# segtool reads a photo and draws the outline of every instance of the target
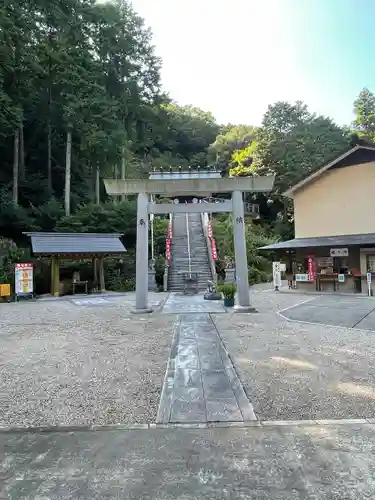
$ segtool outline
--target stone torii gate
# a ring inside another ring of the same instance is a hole
[[[116,196],[138,194],[137,207],[137,234],[136,257],[136,303],[134,313],[152,312],[148,304],[148,232],[149,214],[176,213],[201,213],[232,212],[236,270],[237,302],[235,309],[240,312],[248,312],[253,310],[250,304],[247,259],[245,236],[243,192],[269,192],[273,187],[275,176],[269,176],[238,177],[232,178],[206,178],[172,179],[168,180],[160,179],[136,179],[118,180],[108,179],[103,181],[109,196]],[[231,193],[232,199],[222,203],[176,204],[157,204],[149,201],[150,195],[160,195],[165,198],[171,198],[181,196],[209,196],[213,193]]]

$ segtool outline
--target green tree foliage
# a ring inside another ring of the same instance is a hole
[[[160,63],[153,50],[150,32],[126,0],[98,3],[93,0],[26,0],[19,2],[4,1],[0,7],[0,148],[3,165],[0,171],[2,224],[1,231],[18,241],[22,240],[21,230],[39,227],[51,230],[62,215],[61,208],[73,214],[84,205],[105,201],[105,194],[100,177],[141,177],[154,167],[207,165],[207,150],[220,131],[212,115],[192,106],[179,106],[161,92],[159,79]],[[67,144],[71,133],[71,168],[67,160]],[[66,207],[66,190],[70,209]]]
[[[135,246],[136,234],[136,202],[133,200],[127,200],[117,203],[110,201],[101,205],[91,204],[86,205],[78,209],[76,213],[70,216],[65,216],[60,219],[56,226],[56,230],[64,232],[101,233],[109,232],[120,233],[124,235],[124,242],[127,246],[131,247]]]
[[[223,172],[227,172],[232,167],[236,167],[237,159],[232,157],[236,153],[251,146],[256,137],[256,127],[245,125],[229,125],[224,127],[216,139],[209,148],[209,155],[210,161],[216,164]]]
[[[333,158],[349,145],[349,139],[344,133],[342,129],[335,124],[328,118],[309,113],[306,105],[298,101],[294,105],[284,102],[278,102],[268,108],[257,136],[257,145],[254,155],[254,163],[257,170],[260,174],[267,173],[276,173],[276,179],[275,188],[277,193],[282,192],[325,163]]]
[[[293,204],[282,196],[283,192],[316,169],[331,160],[349,146],[349,135],[328,118],[310,113],[306,105],[298,101],[294,104],[279,102],[269,106],[264,116],[261,127],[257,130],[255,139],[250,145],[234,153],[231,161],[234,166],[230,171],[231,175],[243,176],[256,174],[263,175],[272,174],[276,175],[275,187],[272,193],[266,195],[258,195],[254,197],[254,201],[260,204],[262,214],[267,223],[271,223],[283,237],[293,237]]]
[[[155,107],[160,99],[159,78],[159,62],[154,54],[149,31],[143,26],[143,22],[133,11],[129,2],[98,4],[91,0],[27,0],[15,3],[5,0],[0,7],[0,46],[2,64],[0,68],[0,152],[3,159],[0,180],[9,198],[30,212],[31,205],[38,206],[48,203],[52,199],[63,200],[65,185],[66,142],[68,129],[72,133],[71,201],[73,211],[82,204],[95,200],[97,175],[118,176],[125,151],[128,175],[139,175],[139,157],[143,147],[143,140],[137,132],[144,118],[145,109]],[[19,150],[18,154],[14,155],[16,138]],[[14,178],[18,183],[14,193]],[[15,163],[20,172],[15,173]],[[15,228],[14,237],[19,237]]]
[[[375,96],[368,88],[364,88],[354,102],[354,107],[355,119],[353,123],[353,129],[362,137],[367,140],[371,141],[375,141]]]
[[[273,243],[277,240],[275,236],[268,228],[248,222],[245,225],[245,234],[247,250],[247,256],[249,276],[249,280],[250,284],[254,284],[270,280],[272,272],[272,263],[270,259],[267,255],[263,255],[259,253],[259,247]],[[213,223],[213,232],[218,251],[218,256],[221,261],[226,257],[234,258],[234,246],[232,215],[219,215],[214,218]]]
[[[156,125],[153,129],[153,135],[150,148],[149,153],[153,158],[153,164],[155,168],[176,168],[180,166],[184,168],[202,166],[207,167],[209,162],[208,157],[208,146],[213,143],[220,129],[211,113],[203,111],[192,106],[178,106],[175,102],[162,105],[155,110]]]

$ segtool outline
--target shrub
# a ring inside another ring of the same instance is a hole
[[[235,298],[236,290],[236,285],[234,284],[221,284],[223,285],[219,285],[218,290],[221,294],[222,293],[225,299],[233,299]]]

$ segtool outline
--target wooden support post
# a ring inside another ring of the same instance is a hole
[[[54,291],[55,285],[54,286],[55,280],[55,257],[51,257],[50,269],[51,275],[51,279],[50,292],[52,296],[54,295]]]
[[[54,281],[53,296],[58,297],[60,293],[60,280],[59,257],[57,256],[55,257],[54,258]]]
[[[100,257],[99,260],[99,268],[100,286],[100,290],[101,292],[105,292],[105,285],[104,266],[104,257]]]
[[[92,262],[93,276],[93,280],[96,292],[97,291],[99,290],[98,275],[98,262],[96,257],[93,257]]]

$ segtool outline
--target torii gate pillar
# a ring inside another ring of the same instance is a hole
[[[241,191],[233,191],[232,196],[232,206],[233,232],[235,253],[237,298],[237,303],[234,307],[235,310],[239,312],[251,312],[255,310],[250,304],[250,300],[248,276],[247,256],[245,234],[244,211],[243,197]]]
[[[136,300],[135,309],[131,312],[136,313],[145,313],[152,312],[152,309],[148,307],[148,228],[149,224],[148,205],[149,202],[147,193],[139,193],[137,201],[137,220],[136,243]]]

